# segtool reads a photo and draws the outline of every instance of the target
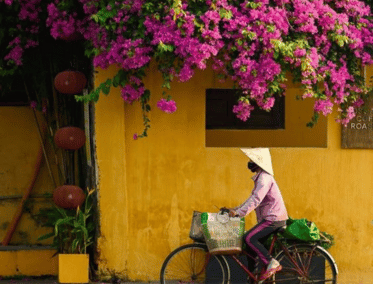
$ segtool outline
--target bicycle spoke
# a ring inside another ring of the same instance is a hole
[[[309,251],[304,251],[297,249],[296,249],[294,253],[295,257],[294,257],[296,260],[301,272],[303,273],[303,276],[305,276],[309,274],[309,270],[312,258],[313,253]]]
[[[207,269],[211,264],[209,261],[209,257],[206,246],[201,244],[189,244],[181,247],[172,252],[166,259],[161,270],[161,284],[179,284],[190,283],[197,284],[202,283],[225,283],[225,277],[227,274],[227,269],[225,265],[218,256],[212,256],[213,263],[217,264],[213,267],[214,271],[208,273]]]
[[[274,276],[275,281],[265,283],[285,283],[290,280],[295,284],[316,283],[320,284],[325,283],[329,283],[336,284],[336,269],[333,261],[327,253],[321,249],[321,248],[309,245],[296,245],[288,249],[290,250],[287,254],[284,250],[278,256],[278,260],[284,268]]]

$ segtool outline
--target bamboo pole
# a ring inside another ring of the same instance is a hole
[[[43,156],[43,147],[41,146],[39,150],[35,167],[35,171],[34,172],[33,177],[29,185],[26,189],[21,201],[13,218],[7,229],[5,236],[1,244],[6,247],[9,243],[12,237],[21,217],[23,212],[23,208],[25,203],[29,196],[33,187],[34,187],[37,177],[40,171],[41,164]]]
[[[39,122],[38,121],[35,109],[33,108],[32,107],[35,123],[37,128],[39,140],[41,144],[41,146],[45,159],[49,174],[54,186],[54,188],[57,187],[52,171],[50,165],[48,157],[46,151],[42,135]],[[30,102],[30,94],[28,90],[28,88],[24,80],[25,91],[27,96]]]

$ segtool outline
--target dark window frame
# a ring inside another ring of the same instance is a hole
[[[30,104],[25,90],[23,86],[24,86],[23,79],[19,76],[14,77],[16,78],[9,78],[9,80],[13,80],[8,85],[4,86],[0,86],[0,106],[26,106]]]
[[[285,129],[285,100],[284,96],[276,96],[275,106],[268,112],[259,108],[254,102],[253,105],[255,108],[251,113],[251,115],[246,122],[239,119],[233,112],[233,106],[237,104],[237,100],[242,94],[236,89],[206,89],[206,130],[230,129],[235,130],[270,130]]]

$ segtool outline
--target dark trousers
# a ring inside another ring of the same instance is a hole
[[[244,235],[244,240],[247,245],[247,250],[250,255],[254,257],[258,256],[262,264],[267,266],[270,261],[272,257],[262,243],[269,235],[273,233],[281,227],[286,226],[286,221],[273,221],[263,220],[248,231]],[[248,257],[248,267],[250,271],[253,271],[255,266],[255,259]]]

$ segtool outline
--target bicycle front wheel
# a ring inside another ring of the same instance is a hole
[[[170,253],[165,260],[161,268],[160,279],[161,284],[166,284],[195,283],[193,284],[202,283],[226,283],[228,276],[228,269],[224,258],[218,255],[210,255],[206,245],[196,243],[182,246]]]
[[[337,276],[338,272],[337,267],[331,255],[324,249],[322,247],[304,244],[299,244],[288,247],[288,252],[281,251],[276,258],[280,263],[282,265],[283,269],[274,275],[272,279],[264,283],[287,283],[296,284],[315,283],[320,284],[324,283],[337,284]]]

